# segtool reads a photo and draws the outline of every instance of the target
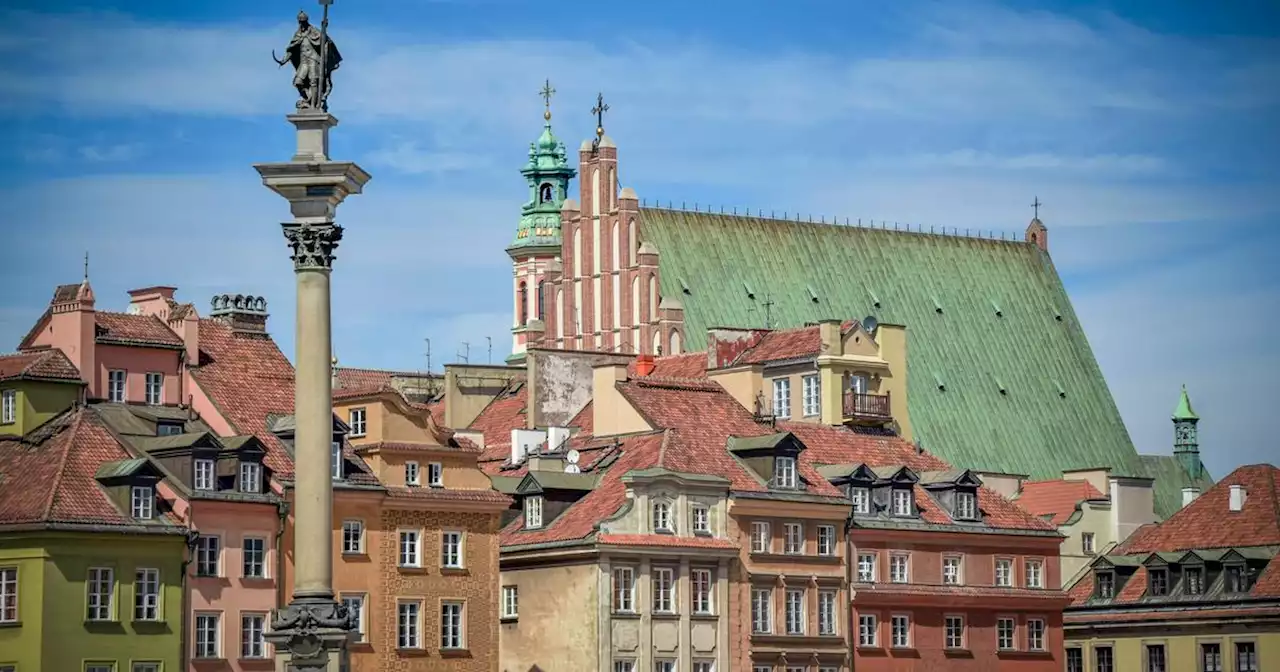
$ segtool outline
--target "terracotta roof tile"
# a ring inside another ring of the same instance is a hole
[[[527,385],[520,384],[514,392],[504,391],[492,400],[471,423],[467,430],[483,432],[484,437],[485,451],[480,459],[484,460],[501,459],[509,456],[512,430],[526,428]]]
[[[399,372],[387,370],[365,369],[347,367],[335,367],[334,371],[340,388],[358,388],[391,386],[392,377]]]
[[[384,449],[406,451],[444,451],[474,453],[479,453],[480,449],[474,444],[468,441],[464,443],[460,441],[458,446],[446,446],[424,443],[384,441],[375,443],[363,444],[355,447],[356,452],[360,452],[371,449]]]
[[[593,402],[589,402],[568,423],[568,427],[580,429],[580,435],[591,435],[594,431],[594,411]]]
[[[385,391],[399,394],[396,390],[388,385],[367,385],[356,387],[346,387],[336,388],[332,390],[332,399],[336,401],[374,395],[378,394]]]
[[[1084,480],[1050,479],[1039,481],[1030,481],[1023,483],[1021,491],[1016,501],[1019,506],[1036,516],[1048,516],[1053,525],[1062,525],[1067,521],[1083,501],[1090,500],[1106,499],[1106,496],[1090,483]]]
[[[596,537],[597,543],[619,546],[652,546],[668,548],[674,548],[737,549],[738,545],[727,539],[710,537],[686,536],[681,536],[662,534],[601,534]]]
[[[817,356],[822,348],[819,327],[814,326],[774,330],[766,333],[756,345],[743,353],[735,363],[740,364],[755,364],[783,360]]]
[[[455,501],[470,502],[489,502],[497,504],[507,505],[511,504],[511,498],[501,493],[491,490],[459,490],[435,488],[409,487],[387,487],[387,494],[392,498],[445,502]]]
[[[69,360],[61,350],[50,348],[0,356],[0,380],[28,379],[73,381],[82,382],[79,371]]]
[[[805,457],[816,464],[843,464],[864,463],[870,466],[906,466],[918,472],[950,469],[951,465],[932,454],[918,450],[915,446],[898,436],[863,433],[844,427],[835,427],[813,423],[791,422],[777,422],[778,428],[791,432],[806,445]]]
[[[183,340],[155,315],[137,315],[99,311],[94,314],[98,329],[96,338],[98,342],[167,347],[183,347]]]
[[[703,352],[692,352],[675,355],[659,356],[653,358],[654,369],[649,376],[663,378],[698,379],[705,379],[707,370],[707,354]],[[633,359],[628,365],[627,371],[629,376],[633,377],[637,376],[636,368],[637,362]]]
[[[1123,545],[1127,553],[1221,548],[1240,546],[1280,545],[1280,468],[1266,464],[1241,466],[1188,505],[1163,522],[1134,535]],[[1231,485],[1243,485],[1247,494],[1242,511],[1232,512],[1228,509]]]

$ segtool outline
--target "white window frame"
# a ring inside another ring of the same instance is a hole
[[[527,529],[540,529],[543,525],[543,498],[539,495],[531,495],[524,498],[524,527]]]
[[[659,658],[654,660],[654,672],[676,672],[676,660],[668,658]]]
[[[221,576],[222,565],[221,560],[222,551],[221,536],[213,534],[202,534],[197,538],[196,555],[196,577],[216,577]],[[207,568],[212,567],[212,572]]]
[[[427,487],[438,488],[444,488],[443,471],[443,467],[441,462],[430,462],[427,469],[428,479]]]
[[[613,672],[636,672],[635,667],[635,661],[628,659],[616,659],[613,663]]]
[[[1026,583],[1026,587],[1032,589],[1041,589],[1045,588],[1044,563],[1043,559],[1035,558],[1030,558],[1025,560],[1025,567],[1024,567]]]
[[[850,491],[850,497],[854,514],[870,514],[871,500],[870,489],[865,487],[853,487]]]
[[[960,614],[946,614],[944,617],[944,648],[951,650],[961,650],[966,648],[967,629],[964,615]],[[958,633],[953,633],[952,626],[955,622],[959,624]]]
[[[242,577],[252,579],[265,579],[269,577],[267,573],[269,549],[267,539],[263,537],[245,536],[242,540],[241,550],[242,562]],[[249,545],[254,542],[260,545],[256,559],[251,556]],[[256,568],[251,565],[251,561],[256,561],[257,575],[249,572]]]
[[[654,613],[663,614],[676,614],[676,590],[675,579],[676,573],[674,569],[666,567],[657,567],[652,569],[651,583],[652,603],[652,609]]]
[[[399,528],[397,532],[397,567],[402,568],[408,568],[417,569],[422,567],[422,529],[415,529]]]
[[[857,578],[858,582],[873,583],[877,582],[878,566],[878,553],[871,551],[861,551],[858,553]]]
[[[773,620],[772,589],[767,587],[760,587],[752,586],[751,591],[751,633],[756,634],[771,634],[773,630]]]
[[[86,620],[94,622],[109,622],[115,620],[115,580],[114,569],[110,567],[89,567],[86,585]]]
[[[137,568],[135,572],[134,595],[134,607],[133,620],[141,622],[155,622],[161,620],[160,598],[161,590],[159,568]]]
[[[838,592],[834,590],[818,590],[818,636],[832,636],[838,634],[837,619]]]
[[[0,567],[0,623],[14,623],[19,622],[18,601],[19,596],[18,567],[14,566]]]
[[[804,635],[807,630],[807,593],[805,589],[788,588],[785,592],[784,599],[784,627],[787,635]]]
[[[150,486],[132,486],[130,490],[131,498],[131,513],[134,518],[140,520],[149,520],[153,518],[155,510],[155,500],[154,489]]]
[[[349,425],[351,429],[351,437],[362,437],[366,436],[367,428],[367,407],[358,407],[349,409]]]
[[[441,603],[441,612],[440,631],[441,635],[440,648],[444,650],[466,650],[466,605],[465,601],[447,600]]]
[[[943,556],[942,563],[942,581],[943,585],[956,586],[960,586],[964,584],[963,575],[963,556],[959,555],[948,554]]]
[[[903,552],[890,553],[890,582],[900,584],[910,583],[910,554]],[[901,576],[898,571],[899,567],[901,568]],[[901,563],[896,562],[901,559]]]
[[[331,480],[341,480],[345,478],[344,459],[342,452],[342,441],[331,441]]]
[[[345,519],[343,522],[342,535],[342,552],[344,555],[363,554],[365,543],[364,525],[362,519]],[[354,532],[354,545],[351,543],[353,540],[351,533]]]
[[[715,672],[715,661],[712,659],[697,659],[692,661],[692,672]]]
[[[698,503],[690,504],[691,528],[693,533],[698,534],[711,534],[709,507],[704,504]]]
[[[397,622],[396,627],[397,649],[404,650],[415,650],[423,648],[422,633],[422,602],[418,600],[397,600]]]
[[[1046,639],[1047,625],[1045,619],[1037,617],[1026,619],[1026,629],[1027,651],[1041,652],[1046,650]],[[1039,627],[1032,627],[1034,623]]]
[[[784,524],[784,554],[793,555],[803,555],[805,552],[805,537],[804,526],[802,523],[788,522]]]
[[[858,646],[866,648],[879,648],[879,639],[878,634],[879,624],[877,614],[873,613],[860,612],[858,615]]]
[[[16,400],[17,392],[14,388],[0,391],[0,424],[11,424],[16,422]]]
[[[910,517],[912,514],[912,490],[909,488],[892,488],[891,492],[892,508],[893,515],[899,517]]]
[[[368,632],[367,625],[367,615],[366,611],[367,597],[366,593],[342,593],[339,600],[348,607],[349,612],[354,613],[357,627],[357,637],[356,642],[362,643],[367,641]]]
[[[144,397],[146,405],[158,406],[163,404],[164,373],[158,372],[146,372],[144,380]]]
[[[217,480],[216,473],[216,460],[205,458],[198,458],[193,460],[193,489],[203,491],[212,491],[216,489]]]
[[[1012,651],[1017,650],[1017,641],[1016,636],[1017,632],[1016,623],[1016,619],[1009,617],[998,617],[996,622],[997,650],[1002,651]],[[1003,630],[1006,625],[1009,627],[1007,633]]]
[[[636,583],[635,578],[635,568],[630,566],[619,566],[612,569],[612,611],[616,613],[636,613],[635,596]]]
[[[405,482],[407,486],[417,486],[421,485],[419,463],[416,461],[405,461]]]
[[[795,489],[798,487],[798,469],[797,458],[790,456],[778,456],[774,458],[774,464],[773,485],[778,488]]]
[[[514,585],[505,585],[501,587],[501,619],[518,619],[518,586]]]
[[[108,401],[114,403],[125,403],[127,400],[127,370],[108,370]]]
[[[812,417],[820,415],[821,411],[821,382],[819,374],[810,374],[802,377],[802,410],[805,417]]]
[[[978,518],[977,494],[969,492],[957,492],[955,496],[956,498],[956,518],[962,520],[974,520]]]
[[[1092,532],[1083,532],[1081,538],[1082,552],[1087,555],[1091,555],[1095,554],[1096,544],[1096,535]]]
[[[106,662],[97,661],[93,662],[86,662],[84,668],[84,672],[116,672],[116,666],[114,662]]]
[[[751,553],[772,553],[772,543],[771,524],[767,521],[753,521],[751,529]]]
[[[240,658],[250,660],[260,660],[268,657],[268,649],[265,635],[267,624],[266,614],[261,612],[241,612],[240,625]]]
[[[651,522],[652,528],[655,532],[670,533],[675,533],[673,517],[673,507],[672,502],[664,498],[655,498],[651,505]]]
[[[134,661],[131,667],[132,672],[161,672],[162,668],[162,664],[159,662],[149,662]],[[0,672],[3,672],[4,668],[0,668]]]
[[[995,566],[994,574],[996,587],[1013,587],[1015,583],[1012,558],[998,557],[994,560]]]
[[[196,612],[193,622],[193,660],[214,660],[222,658],[222,612]],[[210,634],[208,624],[212,622],[212,634],[211,639],[202,639],[204,635]]]
[[[791,415],[790,410],[790,377],[773,378],[773,388],[774,416],[781,419],[789,419]]]
[[[910,614],[901,613],[891,614],[890,626],[891,624],[891,648],[900,649],[907,649],[912,648],[912,626]],[[899,636],[900,632],[899,627],[900,624],[906,624],[901,632],[902,636],[900,640]]]
[[[817,525],[816,551],[819,556],[834,556],[836,553],[836,528],[832,525]]]
[[[463,532],[458,530],[446,530],[441,533],[441,567],[448,569],[462,569],[465,565],[465,536]]]
[[[692,568],[690,582],[691,602],[691,612],[698,615],[712,615],[714,611],[714,577],[713,570],[705,568]]]
[[[262,468],[259,463],[250,461],[241,461],[239,465],[239,478],[238,487],[241,492],[253,494],[262,492]]]

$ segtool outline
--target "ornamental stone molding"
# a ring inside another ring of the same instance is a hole
[[[334,251],[338,246],[343,230],[341,226],[332,223],[318,224],[287,222],[282,224],[283,233],[292,251],[291,257],[295,266],[295,271],[310,270],[332,270],[332,265],[335,258]]]

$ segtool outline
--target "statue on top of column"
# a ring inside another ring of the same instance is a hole
[[[285,58],[278,58],[272,53],[273,59],[281,66],[289,62],[295,69],[293,84],[297,89],[300,97],[296,104],[297,109],[315,109],[327,111],[327,100],[332,84],[332,72],[339,67],[342,58],[333,40],[327,36],[327,3],[321,3],[325,5],[325,17],[320,28],[311,25],[305,12],[300,11],[297,17],[298,28],[286,49]]]

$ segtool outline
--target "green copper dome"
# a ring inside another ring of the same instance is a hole
[[[535,248],[558,252],[562,240],[560,210],[568,194],[569,181],[576,176],[576,171],[568,165],[568,157],[565,145],[556,138],[552,130],[548,111],[542,133],[530,146],[528,161],[521,170],[529,185],[530,199],[522,206],[521,215],[515,238],[507,251],[514,256],[529,253]]]
[[[1198,416],[1193,411],[1185,385],[1182,388],[1180,398],[1172,416],[1173,420],[1199,420]]]

